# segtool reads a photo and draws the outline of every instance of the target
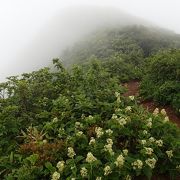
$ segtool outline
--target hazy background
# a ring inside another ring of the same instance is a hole
[[[180,25],[179,21],[180,17],[180,13],[179,9],[180,5],[180,0],[101,0],[0,0],[0,82],[8,76],[27,71],[31,71],[47,65],[53,57],[59,56],[61,51],[67,46],[78,40],[83,35],[84,35],[94,28],[104,23],[109,24],[107,23],[119,21],[117,17],[126,17],[126,13],[128,13],[136,17],[128,16],[129,20],[127,21],[135,20],[140,17],[139,21],[143,22],[143,18],[147,20],[147,25],[150,21],[159,26],[170,29],[180,34]]]

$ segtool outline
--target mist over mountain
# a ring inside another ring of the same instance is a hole
[[[82,39],[91,33],[97,30],[110,28],[128,26],[126,25],[142,24],[147,26],[151,26],[151,23],[147,22],[140,18],[135,17],[124,12],[117,8],[99,7],[95,6],[89,7],[85,7],[73,7],[68,9],[61,12],[48,22],[41,30],[37,35],[29,44],[29,45],[24,47],[18,57],[15,63],[20,65],[16,70],[16,72],[22,72],[31,71],[39,68],[49,64],[52,58],[59,57],[62,53],[67,47],[71,47],[74,43]]]

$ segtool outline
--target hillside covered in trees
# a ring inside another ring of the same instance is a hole
[[[165,110],[156,108],[152,114],[139,105],[139,97],[130,96],[125,97],[126,88],[122,84],[131,80],[139,80],[141,84],[139,95],[145,99],[152,99],[161,104],[171,105],[178,116],[180,105],[180,36],[168,31],[156,28],[149,28],[142,26],[129,26],[119,29],[99,30],[63,53],[62,64],[58,58],[53,60],[54,68],[45,68],[18,76],[9,77],[7,81],[0,84],[0,179],[13,180],[25,180],[50,179],[54,180],[63,179],[72,180],[76,179],[101,180],[129,180],[139,178],[150,179],[154,177],[165,179],[175,179],[179,177],[180,171],[180,130],[169,118]]]

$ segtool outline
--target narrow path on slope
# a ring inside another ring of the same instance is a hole
[[[162,106],[157,104],[153,101],[151,100],[145,101],[141,100],[140,104],[146,109],[151,112],[153,112],[156,107],[158,107],[160,109],[165,109],[169,118],[172,122],[177,124],[177,125],[180,129],[180,117],[177,116],[177,114],[175,114],[174,110],[169,106]],[[139,94],[139,90],[140,82],[135,80],[124,84],[124,86],[127,88],[127,92],[123,95],[126,96],[138,96]]]

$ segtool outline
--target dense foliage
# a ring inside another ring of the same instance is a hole
[[[143,77],[143,80],[141,86],[141,93],[144,97],[149,98],[151,98],[163,105],[170,104],[178,111],[180,112],[180,50],[168,50],[157,53],[156,55],[155,55],[149,58],[148,61],[146,68],[147,72],[146,71],[146,76]]]
[[[158,51],[163,49],[180,47],[180,36],[168,31],[162,29],[154,28],[150,28],[142,26],[127,26],[129,27],[120,28],[106,29],[100,30],[84,38],[84,40],[76,44],[71,48],[66,50],[63,55],[64,64],[67,66],[71,66],[73,64],[86,64],[93,59],[97,59],[104,62],[104,67],[111,73],[119,78],[119,80],[124,81],[141,78],[144,74],[144,64],[145,58],[150,56]]]
[[[52,71],[47,68],[17,77],[10,77],[6,83],[0,84],[0,91],[1,95],[0,102],[0,178],[5,179],[12,180],[16,179],[20,180],[51,179],[56,180],[60,178],[63,179],[124,179],[129,180],[137,176],[145,176],[150,179],[152,175],[161,174],[165,174],[175,178],[180,170],[180,131],[176,126],[169,122],[165,111],[156,109],[153,114],[149,113],[139,106],[133,96],[126,98],[121,95],[125,91],[119,84],[119,80],[111,75],[100,62],[93,62],[89,65],[85,67],[81,66],[75,66],[69,73],[56,58],[53,62],[56,68]]]

